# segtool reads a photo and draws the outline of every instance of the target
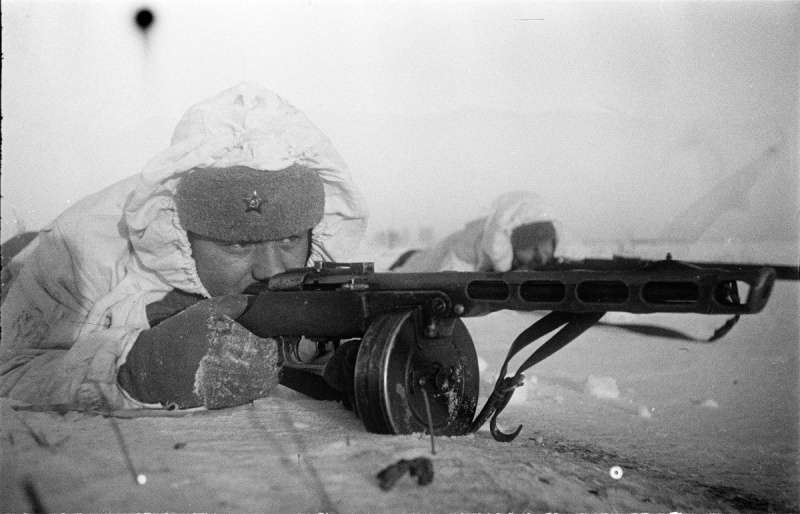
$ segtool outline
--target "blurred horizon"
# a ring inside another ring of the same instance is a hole
[[[344,158],[371,207],[369,240],[404,231],[416,242],[435,241],[483,214],[493,200],[505,191],[527,189],[540,193],[574,238],[585,241],[635,241],[674,237],[737,245],[798,240],[798,98],[800,3],[792,2],[488,2],[251,1],[147,2],[85,0],[32,2],[3,0],[2,241],[22,230],[38,230],[79,199],[140,171],[148,160],[167,147],[175,124],[190,105],[243,81],[256,81],[295,104],[328,136]],[[146,7],[156,16],[151,29],[142,31],[132,22],[138,9]]]

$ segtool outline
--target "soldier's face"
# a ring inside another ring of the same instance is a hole
[[[527,246],[514,248],[511,270],[534,270],[542,267],[552,260],[555,252],[555,241],[551,238],[542,240],[538,240]]]
[[[306,265],[310,252],[310,235],[307,231],[280,240],[251,243],[231,243],[202,236],[189,232],[189,239],[199,278],[207,290],[213,297],[231,294],[241,293],[250,285],[292,268],[302,267]]]

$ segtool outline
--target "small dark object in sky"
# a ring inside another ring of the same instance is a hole
[[[380,482],[380,486],[383,490],[388,491],[396,484],[398,480],[408,472],[412,477],[417,475],[417,483],[422,486],[430,484],[433,479],[433,464],[431,460],[425,457],[419,457],[412,460],[401,459],[396,463],[389,466],[380,472],[377,476]]]
[[[138,10],[135,16],[135,22],[142,32],[147,32],[153,23],[155,18],[153,12],[147,8],[143,8]]]

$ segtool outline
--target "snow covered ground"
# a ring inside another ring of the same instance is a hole
[[[721,488],[732,487],[797,509],[800,420],[798,387],[800,342],[798,331],[798,282],[778,281],[767,308],[757,315],[743,316],[731,332],[716,343],[697,343],[636,335],[611,327],[596,327],[529,371],[528,387],[504,415],[509,427],[529,419],[529,430],[545,437],[559,437],[608,449],[617,456],[664,465],[675,472]],[[798,263],[796,244],[751,245],[735,247],[711,244],[686,246],[628,244],[619,253],[655,258],[666,255],[668,248],[678,259],[740,262]],[[531,323],[530,314],[504,312],[465,321],[489,370],[498,368],[504,356],[498,349],[500,339],[509,340]],[[639,316],[638,320],[658,323],[697,336],[708,336],[724,322],[724,316],[654,314]],[[606,320],[624,320],[633,316],[608,314]],[[544,403],[558,406],[544,409],[546,415],[536,415]]]
[[[529,371],[526,383],[499,418],[507,430],[523,424],[522,434],[512,443],[496,443],[484,429],[471,436],[436,439],[436,455],[430,453],[430,440],[424,435],[390,436],[366,433],[358,419],[338,404],[311,400],[287,389],[248,406],[189,416],[117,418],[134,471],[127,464],[110,419],[84,414],[12,410],[13,402],[2,400],[0,510],[6,512],[47,510],[72,511],[385,512],[662,511],[798,511],[798,344],[798,283],[779,282],[766,309],[758,315],[744,316],[728,335],[713,345],[643,336],[612,327],[596,327]],[[503,312],[466,320],[481,361],[482,399],[487,392],[513,338],[537,318],[536,313]],[[435,475],[432,484],[420,487],[411,477],[402,478],[390,492],[379,489],[376,473],[398,460],[424,456],[432,459]],[[710,321],[689,316],[674,316],[657,320],[686,331],[707,331]],[[146,474],[147,484],[136,485],[132,474]],[[622,478],[611,478],[613,466],[621,467]]]
[[[508,407],[500,419],[509,427],[524,423],[523,435],[580,442],[615,454],[624,470],[626,460],[648,463],[716,487],[732,487],[761,498],[797,507],[798,481],[798,284],[783,282],[776,287],[770,305],[759,315],[744,317],[726,337],[711,345],[638,336],[608,327],[596,327],[553,356],[529,371],[528,383],[519,398]],[[531,322],[531,314],[499,313],[466,321],[489,370],[498,368],[504,356],[498,350],[499,340],[509,341]]]

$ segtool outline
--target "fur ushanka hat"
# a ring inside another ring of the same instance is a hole
[[[539,221],[525,224],[516,227],[512,230],[511,237],[512,248],[524,248],[529,247],[539,242],[544,242],[549,240],[553,241],[554,249],[558,242],[557,232],[552,221]]]
[[[323,218],[325,199],[323,183],[317,173],[301,165],[295,164],[285,169],[274,171],[263,171],[243,166],[237,166],[225,169],[194,169],[179,181],[174,198],[180,222],[185,230],[215,239],[230,242],[256,242],[280,239],[303,232],[314,227]]]

